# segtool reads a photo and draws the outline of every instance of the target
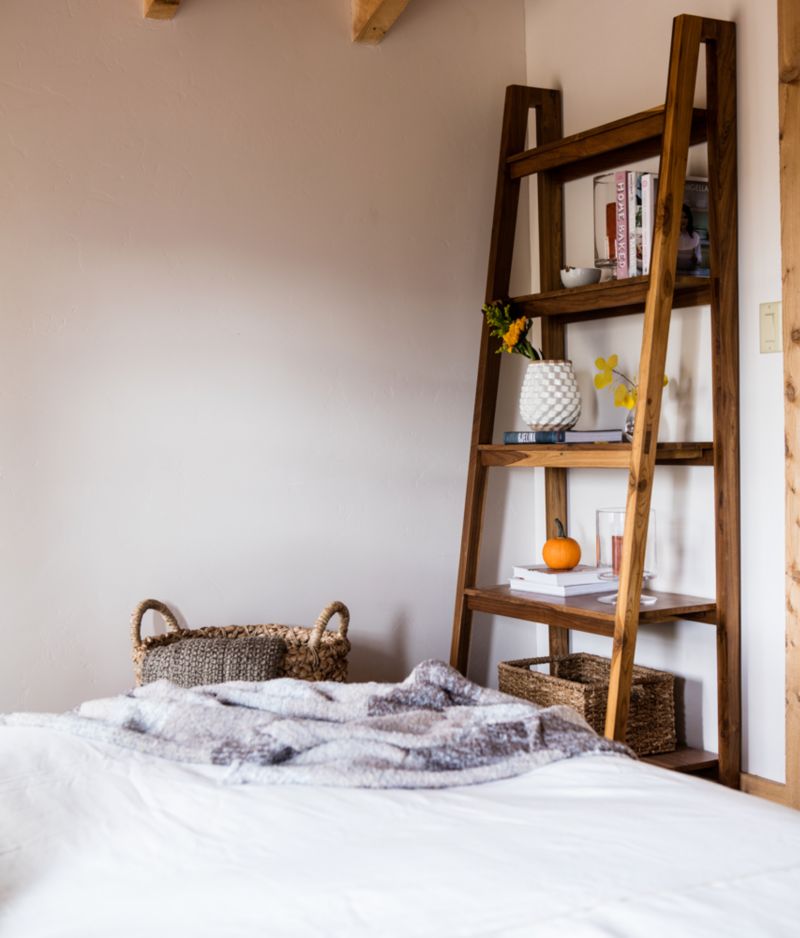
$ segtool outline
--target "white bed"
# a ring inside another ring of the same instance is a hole
[[[291,938],[422,936],[501,938],[703,936],[796,938],[800,933],[800,814],[715,785],[616,756],[594,755],[560,761],[508,780],[440,790],[372,790],[297,786],[225,785],[226,768],[181,765],[45,729],[0,726],[0,938],[143,938],[233,938],[258,935]]]

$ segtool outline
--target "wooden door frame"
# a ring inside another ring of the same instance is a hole
[[[797,386],[800,381],[800,226],[797,219],[800,208],[800,71],[800,10],[795,0],[778,0],[778,46],[782,297],[785,439],[786,611],[786,802],[800,809],[800,486],[796,481],[800,465],[800,397]]]
[[[785,456],[785,584],[786,609],[785,630],[785,784],[743,772],[741,779],[741,790],[800,809],[800,487],[794,482],[800,467],[800,405],[796,385],[800,372],[800,302],[798,276],[800,268],[800,226],[797,222],[797,214],[800,209],[800,172],[797,167],[800,156],[800,11],[795,0],[777,0],[781,248]]]

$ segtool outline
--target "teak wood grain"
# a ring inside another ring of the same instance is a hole
[[[352,8],[352,41],[378,45],[408,5],[409,0],[351,0]]]
[[[778,0],[781,233],[782,261],[782,296],[785,442],[786,608],[786,669],[785,673],[786,707],[786,795],[790,805],[800,808],[800,170],[800,10],[794,0]]]
[[[717,632],[717,681],[720,781],[731,787],[738,787],[741,767],[740,632],[739,401],[738,269],[736,51],[735,27],[729,23],[704,21],[708,115],[709,229],[711,276],[712,402],[714,437],[716,591],[719,604]]]
[[[595,595],[580,595],[569,599],[513,590],[507,584],[481,588],[477,587],[464,589],[468,604],[475,610],[493,614],[613,637],[615,616],[614,607],[599,602]],[[690,619],[706,623],[713,623],[716,617],[716,605],[714,600],[674,593],[655,592],[656,602],[642,610],[641,622],[649,624],[667,622],[680,618]]]
[[[629,468],[631,457],[631,443],[590,443],[586,444],[553,444],[483,445],[479,447],[483,465],[489,467],[520,468],[524,467],[577,468]],[[656,452],[656,462],[661,464],[713,466],[713,443],[659,443]]]
[[[145,18],[160,19],[170,19],[174,17],[180,5],[180,0],[143,0],[143,13]]]
[[[595,174],[620,165],[660,154],[665,118],[665,108],[661,106],[546,144],[513,156],[509,160],[509,169],[513,179],[548,171],[562,183]],[[706,115],[704,110],[696,109],[692,112],[691,139],[692,144],[704,142],[706,136]]]
[[[587,286],[568,289],[557,289],[537,294],[515,297],[511,299],[528,317],[558,317],[565,321],[576,321],[581,314],[590,314],[585,318],[608,318],[612,310],[619,310],[619,315],[630,315],[644,312],[650,281],[649,275],[621,280],[613,280]],[[711,284],[709,279],[683,275],[676,278],[673,308],[679,308],[708,305],[711,297]]]
[[[539,270],[540,290],[550,292],[560,287],[560,271],[563,265],[564,247],[563,216],[563,183],[550,174],[543,172],[537,176],[539,231],[548,233],[539,239]],[[567,504],[567,473],[562,467],[545,467],[545,516],[547,537],[556,536],[556,518],[568,529]],[[537,141],[545,147],[562,138],[561,99],[550,98],[537,112]],[[550,320],[542,323],[542,354],[545,359],[566,359],[566,332],[564,324]],[[553,624],[549,628],[549,655],[559,657],[569,653],[569,631]]]
[[[612,652],[605,733],[607,737],[624,741],[629,707],[651,497],[669,326],[676,269],[681,208],[689,146],[691,117],[702,27],[702,21],[699,17],[679,16],[674,22],[667,90],[650,282],[645,310],[642,346],[639,368],[639,395],[632,446],[613,648]]]
[[[672,752],[661,753],[640,757],[642,761],[678,772],[695,772],[703,770],[712,770],[718,767],[719,761],[716,753],[687,747],[681,747]]]
[[[741,773],[740,780],[740,787],[743,792],[775,802],[790,807],[798,807],[792,802],[789,783],[782,783],[759,776],[747,773]]]

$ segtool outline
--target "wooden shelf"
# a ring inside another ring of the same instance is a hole
[[[506,161],[512,180],[548,170],[561,183],[595,174],[642,159],[660,155],[665,123],[665,106],[660,106],[563,138],[511,156]],[[693,109],[690,136],[690,145],[702,143],[707,139],[707,115],[704,109]]]
[[[614,637],[615,606],[598,602],[597,594],[588,594],[567,599],[513,590],[507,584],[484,588],[468,587],[463,591],[470,611],[510,617],[567,629]],[[638,620],[641,624],[666,622],[680,618],[712,623],[716,621],[716,604],[713,600],[673,593],[648,591],[658,597],[655,604],[641,606]]]
[[[529,318],[557,316],[564,323],[610,318],[617,316],[643,313],[650,281],[649,275],[618,280],[612,280],[586,286],[544,292],[537,294],[514,297],[510,301]],[[682,308],[709,305],[711,297],[711,281],[707,278],[683,275],[676,278],[672,308]]]
[[[521,468],[528,467],[569,468],[629,468],[631,455],[631,443],[588,443],[584,444],[524,444],[505,445],[483,444],[478,446],[482,466],[489,467]],[[676,442],[658,444],[656,459],[657,464],[680,465],[713,466],[713,442]]]
[[[718,769],[719,763],[718,755],[712,752],[686,747],[681,747],[672,752],[644,756],[640,757],[641,761],[668,769],[684,773],[705,772]]]

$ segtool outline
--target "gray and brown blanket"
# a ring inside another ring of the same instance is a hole
[[[631,754],[626,747],[598,736],[574,710],[560,706],[543,708],[473,683],[442,662],[431,660],[420,664],[399,684],[308,682],[286,678],[258,683],[236,682],[184,689],[164,680],[145,685],[125,695],[87,702],[65,714],[17,713],[0,718],[0,723],[47,727],[154,756],[187,763],[228,766],[224,781],[325,785],[374,788],[435,788],[477,783],[514,776],[554,761],[591,753]]]

